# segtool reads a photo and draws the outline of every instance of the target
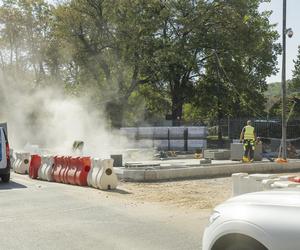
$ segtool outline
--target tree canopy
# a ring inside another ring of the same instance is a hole
[[[116,127],[144,120],[162,119],[169,114],[173,120],[177,119],[207,121],[213,119],[221,119],[228,116],[257,116],[263,113],[261,107],[266,101],[264,93],[267,88],[266,78],[276,72],[276,60],[281,48],[276,42],[278,35],[269,21],[270,12],[259,13],[259,6],[263,0],[131,0],[72,0],[53,5],[44,0],[4,0],[0,8],[0,55],[1,71],[27,80],[31,87],[42,87],[46,85],[62,85],[68,93],[76,96],[90,95],[96,106],[104,109],[112,125]],[[295,85],[299,79],[299,64],[294,73]]]

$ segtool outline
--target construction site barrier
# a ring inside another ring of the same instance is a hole
[[[64,157],[62,161],[62,166],[61,170],[59,174],[60,180],[60,182],[65,183],[67,183],[67,180],[66,175],[68,170],[69,164],[68,162],[70,161],[68,159],[71,157]]]
[[[41,157],[41,167],[39,169],[38,174],[38,178],[42,180],[48,181],[52,181],[53,180],[52,175],[54,164],[54,158],[51,156],[45,156]]]
[[[52,176],[53,181],[68,184],[78,185],[83,186],[87,186],[87,177],[91,167],[91,158],[89,157],[73,157],[67,156],[69,157],[61,156],[55,156],[54,159],[54,165],[53,169]]]
[[[69,161],[69,165],[67,173],[67,177],[66,180],[68,184],[76,185],[76,177],[77,165],[79,161],[80,157],[70,157]]]
[[[92,164],[92,168],[89,173],[88,178],[88,184],[89,186],[103,190],[107,190],[116,189],[116,188],[118,184],[118,180],[113,167],[113,160],[111,159],[106,159],[102,160],[98,159],[93,159]]]
[[[38,155],[31,155],[31,159],[29,169],[29,177],[33,179],[37,179],[38,176],[38,172],[41,166],[41,157]]]
[[[233,196],[235,196],[247,193],[275,189],[279,188],[296,187],[300,187],[299,178],[292,175],[284,176],[280,176],[273,174],[253,174],[249,175],[246,173],[236,173],[232,175],[233,187]]]
[[[31,159],[30,153],[16,153],[16,158],[13,165],[13,171],[19,174],[28,174],[29,170],[30,159]]]
[[[78,185],[83,186],[87,186],[87,177],[89,172],[91,168],[91,158],[89,157],[80,157],[77,161],[76,167],[77,167],[75,175],[75,183]]]
[[[60,173],[62,169],[63,159],[65,157],[61,156],[55,156],[54,159],[54,166],[52,174],[52,178],[54,182],[61,182],[60,179]]]
[[[97,181],[97,176],[99,173],[102,167],[101,163],[102,163],[101,159],[97,158],[93,158],[91,162],[91,169],[88,174],[87,180],[88,186],[96,188],[98,188],[97,186],[96,179]]]

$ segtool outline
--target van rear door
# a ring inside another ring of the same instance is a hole
[[[1,126],[0,128],[0,169],[5,169],[7,166],[6,147],[6,141],[5,137],[4,130]]]

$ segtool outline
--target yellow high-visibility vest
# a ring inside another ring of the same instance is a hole
[[[255,140],[254,131],[254,127],[253,127],[249,125],[247,125],[246,127],[245,125],[244,132],[244,139],[247,140]]]

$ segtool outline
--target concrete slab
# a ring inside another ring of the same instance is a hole
[[[300,171],[300,160],[292,160],[285,164],[280,164],[272,162],[262,162],[245,164],[236,162],[232,163],[215,164],[207,165],[190,166],[186,163],[182,165],[177,164],[176,167],[172,167],[171,163],[169,167],[149,168],[136,168],[132,169],[124,168],[118,169],[117,173],[120,179],[127,181],[134,181],[138,182],[149,181],[162,181],[178,179],[198,178],[202,178],[223,177],[230,176],[234,173],[240,173],[238,172],[249,173],[263,173],[286,172]]]

